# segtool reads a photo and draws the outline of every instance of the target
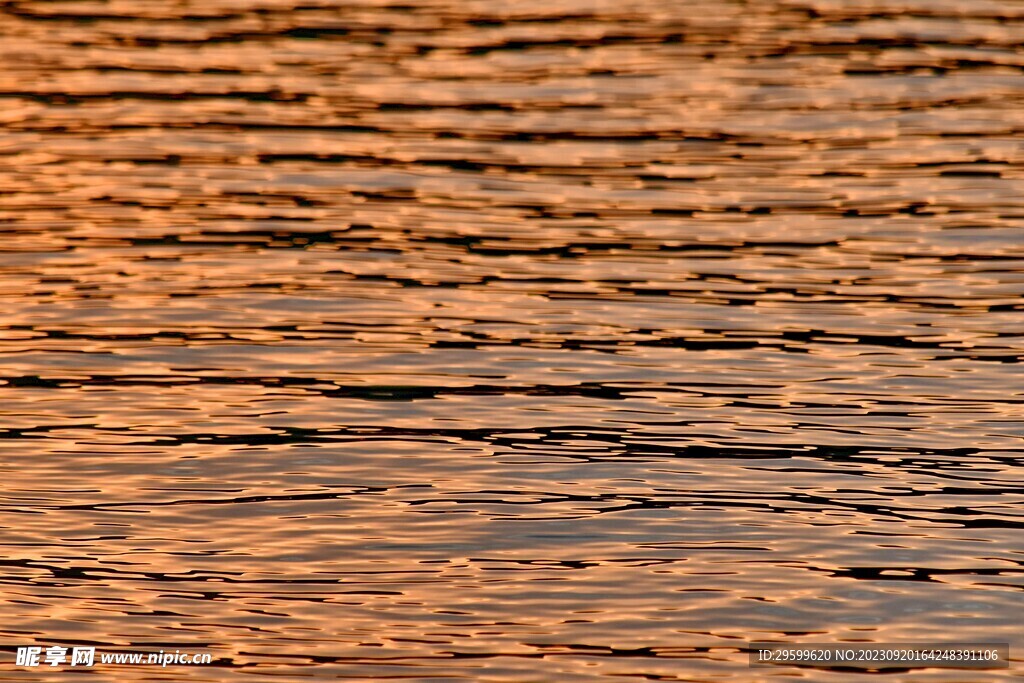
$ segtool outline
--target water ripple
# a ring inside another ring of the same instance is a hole
[[[0,302],[0,473],[2,680],[19,678],[12,656],[18,645],[94,645],[102,651],[208,650],[214,663],[165,674],[209,681],[282,678],[519,681],[851,679],[866,675],[795,667],[748,669],[747,642],[1021,642],[1024,358],[1024,175],[1021,5],[1011,0],[768,0],[753,2],[374,0],[155,2],[6,0],[0,3]],[[964,671],[911,666],[890,673],[958,683]],[[970,672],[970,681],[1008,680],[1021,674],[1019,655],[1009,668]],[[102,676],[151,680],[153,669],[122,666]]]

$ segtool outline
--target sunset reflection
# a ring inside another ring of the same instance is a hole
[[[56,680],[82,670],[106,680],[277,680],[658,681],[862,680],[869,674],[832,667],[749,667],[749,643],[1010,643],[1010,667],[905,666],[887,673],[953,683],[1019,679],[1022,602],[1021,459],[1024,454],[1024,151],[1023,6],[1011,0],[760,0],[745,2],[398,0],[18,1],[0,5],[0,296],[0,469],[6,482],[0,509],[0,680]],[[101,652],[210,652],[207,666],[102,663]],[[49,647],[96,647],[96,666],[46,663]],[[27,663],[24,647],[40,647],[38,669]]]

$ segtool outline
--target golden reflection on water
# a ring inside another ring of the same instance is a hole
[[[18,645],[95,645],[100,651],[211,651],[216,667],[97,667],[94,674],[125,680],[369,679],[511,681],[862,679],[866,674],[747,667],[746,642],[1020,642],[1024,238],[1022,5],[1010,0],[583,2],[213,0],[207,3],[22,1],[0,4],[0,355],[1,679],[63,674],[12,666]],[[1018,658],[1009,669],[913,671],[922,681],[1007,680],[1022,673]]]

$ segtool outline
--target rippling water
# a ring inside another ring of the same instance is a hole
[[[9,0],[0,5],[0,465],[5,484],[0,505],[0,640],[7,680],[17,645],[94,645],[101,650],[211,651],[217,666],[91,670],[121,680],[751,681],[779,677],[859,681],[871,674],[747,668],[746,642],[1021,641],[1024,575],[1024,364],[1024,4],[1013,0],[517,0],[210,0],[205,2]],[[917,670],[913,680],[1006,680],[1023,672],[1019,660],[1008,671]]]

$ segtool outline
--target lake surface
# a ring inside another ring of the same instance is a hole
[[[0,548],[0,679],[37,680],[81,673],[93,680],[706,681],[806,680],[861,681],[880,675],[788,667],[748,669],[747,642],[1011,642],[1012,668],[973,672],[928,667],[881,677],[888,681],[998,681],[1023,675],[1024,573],[1024,4],[1008,0],[521,0],[263,0],[23,2],[0,4]],[[119,651],[211,652],[214,666],[15,668],[16,647],[53,644]]]

